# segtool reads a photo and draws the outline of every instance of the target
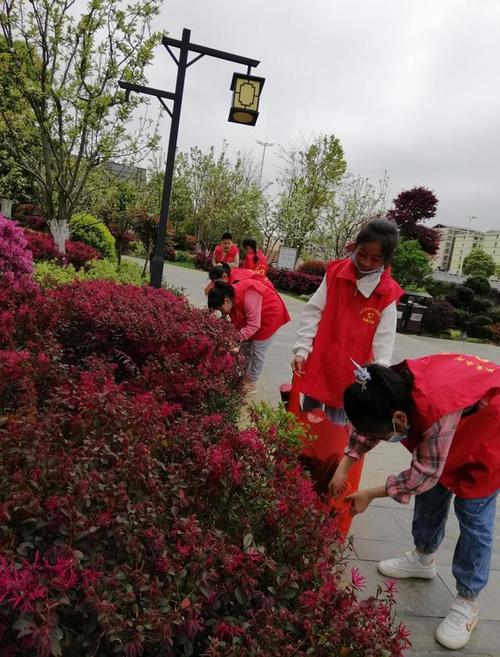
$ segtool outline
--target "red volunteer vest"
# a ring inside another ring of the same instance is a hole
[[[327,299],[313,344],[313,349],[306,363],[306,372],[302,380],[302,392],[335,408],[343,408],[343,393],[346,387],[354,382],[352,358],[361,365],[372,360],[372,342],[383,310],[402,295],[404,290],[393,280],[389,269],[385,269],[379,283],[370,297],[366,298],[357,290],[354,264],[350,258],[332,262],[328,265],[326,273],[327,283]]]
[[[244,268],[253,270],[260,274],[265,275],[267,274],[268,266],[268,262],[266,257],[259,248],[255,255],[259,258],[255,263],[254,253],[248,253],[243,263]]]
[[[500,366],[475,356],[456,354],[440,354],[402,362],[395,369],[407,366],[413,376],[412,395],[415,407],[410,417],[410,437],[404,444],[412,453],[423,432],[442,417],[457,410],[467,409],[483,399],[487,402],[486,406],[461,418],[439,482],[461,498],[487,497],[500,488]]]
[[[250,279],[256,280],[261,283],[265,285],[274,289],[274,287],[269,279],[256,271],[244,268],[232,268],[229,274],[229,283],[232,284],[245,280]]]
[[[246,319],[244,309],[244,299],[248,290],[252,289],[259,293],[262,297],[261,324],[260,328],[249,340],[264,340],[270,338],[282,326],[287,323],[290,319],[286,306],[279,295],[272,286],[270,287],[254,279],[242,280],[232,286],[235,293],[235,298],[230,317],[233,324],[238,330],[243,328],[246,324]]]
[[[214,250],[214,258],[216,263],[224,262],[229,264],[235,261],[236,256],[239,252],[237,245],[233,244],[229,250],[228,253],[224,253],[222,249],[221,245],[217,245]]]

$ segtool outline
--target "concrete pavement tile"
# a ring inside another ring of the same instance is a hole
[[[431,580],[397,580],[396,604],[395,611],[404,623],[407,617],[417,616],[436,617],[445,617],[453,600],[453,596],[440,578],[437,577]],[[350,567],[358,568],[361,574],[367,578],[366,586],[362,592],[362,597],[374,596],[379,585],[383,587],[388,578],[385,577],[378,572],[375,562],[369,561],[350,559],[348,563]]]
[[[467,657],[500,657],[500,623],[492,621],[480,621],[473,633],[467,646],[460,650],[451,651],[441,646],[434,640],[434,633],[441,619],[431,619],[426,617],[414,616],[401,619],[411,633],[412,647],[405,651],[405,657],[450,657],[450,655],[467,655]]]
[[[396,520],[393,509],[381,507],[374,507],[367,512],[356,516],[353,520],[351,531],[355,538],[380,540],[400,542],[408,541],[410,534]]]
[[[500,621],[500,571],[491,571],[487,587],[481,593],[479,598],[480,608],[480,618],[485,620]],[[439,573],[443,581],[452,594],[456,595],[455,580],[452,573],[451,566],[443,566],[439,568]],[[498,638],[500,650],[500,632]]]

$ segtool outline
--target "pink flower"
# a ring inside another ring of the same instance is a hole
[[[353,587],[357,590],[361,590],[366,584],[366,577],[360,573],[360,571],[356,568],[351,568],[351,580]]]

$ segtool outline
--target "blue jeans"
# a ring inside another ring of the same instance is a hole
[[[271,337],[265,340],[251,340],[246,343],[246,352],[248,356],[248,362],[246,374],[250,383],[255,384],[259,378],[263,368],[265,354],[272,342],[275,334],[274,333]]]
[[[456,580],[457,592],[462,598],[475,599],[487,583],[489,575],[494,531],[497,492],[488,497],[467,499],[455,497],[454,506],[460,529],[460,535],[454,551],[452,571]],[[427,492],[416,496],[412,528],[412,534],[416,548],[421,552],[429,554],[436,552],[444,537],[447,519],[453,494],[439,483]]]
[[[307,395],[304,395],[302,406],[303,411],[310,411],[317,408],[323,408],[327,416],[332,423],[342,426],[346,425],[347,417],[343,408],[335,408],[327,405]]]

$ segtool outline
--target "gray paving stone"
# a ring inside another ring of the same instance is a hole
[[[434,633],[440,621],[439,617],[435,619],[418,616],[414,616],[401,619],[410,631],[413,646],[405,652],[405,657],[443,657],[453,655],[466,655],[470,657],[500,657],[500,623],[491,621],[480,621],[475,629],[467,646],[460,650],[451,651],[441,646],[434,640]]]

